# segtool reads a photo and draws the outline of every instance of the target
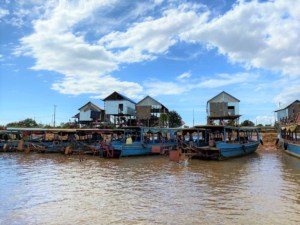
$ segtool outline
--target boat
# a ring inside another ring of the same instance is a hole
[[[14,151],[18,150],[22,151],[44,153],[60,153],[68,155],[71,154],[82,154],[99,155],[103,145],[99,144],[109,138],[110,139],[112,133],[123,132],[123,130],[117,129],[93,129],[95,128],[87,129],[66,129],[54,128],[50,129],[42,128],[8,128],[5,130],[0,132],[0,151]],[[117,150],[112,154],[104,152],[103,157],[115,157],[117,154]]]
[[[183,130],[183,140],[176,150],[170,154],[170,160],[177,161],[178,156],[181,160],[183,155],[189,158],[195,158],[213,160],[220,160],[247,155],[252,153],[256,151],[258,147],[261,142],[260,136],[258,128],[254,127],[239,127],[220,125],[204,125],[200,126],[196,126],[191,129]],[[188,132],[191,137],[187,143],[186,135]]]
[[[115,140],[112,140],[111,145],[114,150],[121,150],[121,157],[130,156],[135,156],[161,154],[166,154],[177,145],[176,138],[176,134],[181,131],[181,128],[154,128],[146,127],[133,126],[129,127],[123,127],[124,132]]]
[[[287,125],[281,126],[280,131],[279,140],[283,149],[285,152],[286,153],[296,157],[300,158],[300,135],[299,137],[300,131],[300,124],[291,124]]]

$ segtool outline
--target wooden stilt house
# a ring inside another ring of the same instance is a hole
[[[295,123],[300,122],[300,102],[299,100],[295,100],[294,102],[283,108],[275,111],[276,118],[277,122],[278,122],[281,124]]]
[[[79,109],[80,113],[76,115],[78,119],[78,122],[81,127],[95,127],[105,120],[105,111],[93,103],[89,101],[89,102],[80,108]]]
[[[239,124],[239,117],[242,115],[239,115],[239,104],[240,100],[236,98],[224,91],[207,101],[207,124],[218,124],[222,125],[226,124],[231,125],[235,125]]]
[[[132,100],[125,96],[117,92],[114,92],[108,96],[104,99],[103,100],[104,102],[106,115],[110,116],[113,121],[114,124],[118,127],[135,125],[135,107],[136,103]]]
[[[160,117],[162,113],[167,114],[169,111],[165,106],[156,100],[149,96],[147,96],[144,98],[136,104],[136,112],[137,124],[142,126],[153,127],[159,126],[159,127],[163,126],[160,123]]]

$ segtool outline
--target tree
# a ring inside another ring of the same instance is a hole
[[[175,111],[171,111],[168,113],[169,121],[169,126],[170,128],[179,127],[182,125],[182,119],[180,115]]]
[[[160,116],[159,120],[161,128],[162,127],[167,127],[168,123],[169,115],[165,113],[161,113]]]
[[[7,126],[8,127],[24,127],[29,128],[38,127],[38,125],[35,120],[31,119],[32,118],[27,118],[27,119],[17,122],[8,123]]]
[[[242,122],[241,125],[242,126],[254,126],[254,123],[253,122],[249,120],[246,120]]]

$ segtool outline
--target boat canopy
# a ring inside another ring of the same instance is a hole
[[[247,131],[251,131],[258,130],[258,128],[256,127],[236,127],[232,126],[218,125],[197,125],[199,126],[195,126],[195,128],[204,129],[217,130],[221,131],[220,130],[228,129],[226,130],[232,130]]]
[[[154,133],[174,133],[182,131],[182,129],[180,128],[140,128],[144,131],[142,132],[149,133],[147,132]]]

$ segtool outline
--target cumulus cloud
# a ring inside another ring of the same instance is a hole
[[[191,42],[206,43],[209,48],[214,47],[218,49],[219,53],[227,56],[231,62],[236,62],[244,64],[247,67],[262,68],[281,72],[286,75],[291,76],[300,76],[300,54],[299,34],[300,28],[300,5],[297,1],[289,0],[279,0],[275,1],[262,2],[256,1],[240,1],[229,11],[222,16],[215,18],[200,26],[195,26],[194,28],[180,34],[181,40]]]
[[[286,106],[295,101],[296,100],[300,100],[300,83],[299,81],[297,82],[287,82],[287,84],[285,85],[283,85],[283,87],[280,93],[275,96],[274,101],[282,106]]]
[[[64,94],[70,94],[68,90],[72,90],[72,94],[76,95],[85,94],[91,94],[100,93],[96,96],[91,96],[94,98],[103,98],[111,94],[112,90],[117,91],[121,93],[125,93],[128,97],[136,99],[140,97],[139,93],[140,94],[142,90],[142,86],[136,83],[132,82],[121,81],[117,79],[110,76],[103,76],[99,79],[100,78],[96,76],[86,77],[82,76],[75,79],[72,77],[65,77],[63,80],[59,81],[52,85],[52,89]]]
[[[15,49],[15,55],[22,55],[31,56],[37,60],[32,69],[37,70],[47,70],[57,72],[65,76],[64,78],[53,84],[52,88],[64,94],[72,94],[74,95],[86,93],[105,95],[113,90],[118,90],[126,94],[131,97],[135,97],[143,89],[140,85],[133,82],[122,81],[118,79],[111,77],[109,73],[118,69],[117,57],[112,53],[100,45],[88,43],[83,36],[74,34],[73,30],[74,26],[91,15],[95,9],[103,7],[110,6],[114,1],[80,1],[76,4],[65,1],[61,1],[58,5],[46,19],[41,19],[34,22],[34,33],[21,39],[21,46]]]
[[[247,73],[239,73],[237,74],[219,74],[215,77],[217,78],[208,79],[204,79],[203,81],[196,85],[195,86],[201,88],[199,87],[210,88],[216,88],[224,86],[226,86],[234,84],[238,84],[254,82],[258,76],[259,75]]]
[[[9,15],[9,11],[5,9],[1,9],[0,7],[0,18],[4,17],[8,15]]]
[[[114,78],[111,74],[120,69],[120,64],[156,60],[162,55],[168,54],[171,48],[182,43],[192,43],[202,51],[203,45],[207,46],[207,52],[212,48],[217,48],[219,53],[225,55],[232,63],[240,63],[247,68],[262,68],[280,72],[291,77],[300,76],[300,45],[298,40],[300,27],[300,5],[291,0],[281,0],[264,2],[254,1],[238,1],[231,10],[217,17],[206,7],[200,4],[179,3],[175,1],[151,0],[147,6],[153,10],[157,5],[165,5],[151,15],[141,4],[136,4],[136,13],[129,12],[131,18],[136,20],[123,24],[124,20],[119,20],[123,23],[113,27],[118,28],[92,40],[88,39],[84,28],[85,22],[92,18],[92,22],[107,9],[111,10],[125,3],[117,0],[87,1],[80,0],[75,2],[65,1],[51,1],[40,18],[33,21],[34,32],[20,40],[21,46],[16,49],[15,54],[34,57],[37,61],[31,69],[55,71],[65,76],[53,85],[53,89],[65,94],[94,93],[107,94],[107,87],[117,89],[131,96],[138,96],[143,89],[142,85],[133,82],[122,81],[126,78]],[[190,82],[184,89],[177,83],[171,80],[167,82],[157,80],[143,83],[148,93],[155,96],[160,94],[175,95],[196,88],[216,88],[228,85],[247,83],[250,78],[256,79],[257,75],[245,73],[233,74],[220,74],[213,78],[205,79],[191,80],[191,73],[187,72],[178,76],[173,80]],[[99,88],[101,84],[104,88]]]
[[[194,89],[205,88],[209,89],[214,88],[218,88],[236,84],[251,83],[255,82],[259,75],[249,73],[227,74],[216,74],[216,78],[208,79],[204,77],[196,79],[189,79],[188,75],[190,74],[186,73],[179,76],[180,77],[183,75],[185,78],[185,82],[183,87],[182,82],[167,82],[156,79],[148,80],[144,83],[145,91],[149,94],[153,96],[162,95],[179,95],[190,91]]]
[[[199,15],[194,10],[195,5],[183,4],[176,8],[169,9],[164,11],[162,17],[156,19],[152,18],[147,18],[143,21],[135,24],[125,32],[113,32],[103,37],[99,40],[99,44],[103,44],[110,49],[124,49],[132,54],[126,54],[126,61],[135,61],[151,58],[151,55],[166,53],[171,46],[175,45],[178,41],[178,34],[184,31],[191,29],[195,23],[199,23],[199,21],[205,21],[207,17],[207,14]],[[120,57],[119,60],[121,63],[124,59],[124,57]],[[134,58],[134,60],[130,60],[130,56]]]

